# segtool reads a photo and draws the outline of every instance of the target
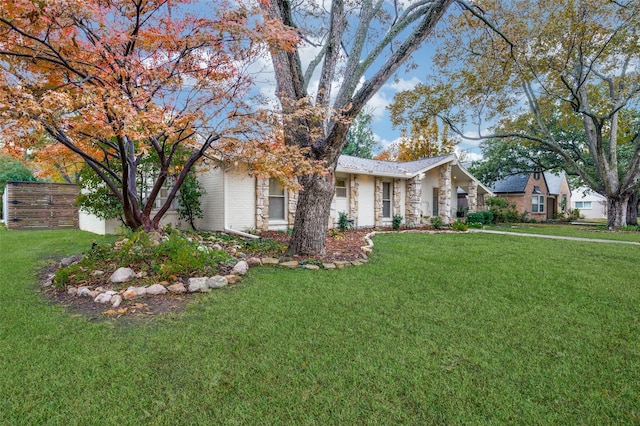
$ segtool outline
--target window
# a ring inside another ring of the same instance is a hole
[[[592,207],[592,202],[590,201],[576,201],[575,204],[575,208],[582,209],[591,209]]]
[[[544,196],[542,195],[533,195],[532,198],[532,213],[543,213],[544,211]]]
[[[439,188],[433,188],[432,207],[433,205],[432,212],[432,216],[438,216],[439,214]]]
[[[336,179],[335,190],[335,197],[346,198],[347,196],[346,179]]]
[[[561,206],[562,212],[566,212],[567,211],[568,197],[565,193],[564,195],[563,193],[561,201]]]
[[[383,218],[391,218],[391,198],[392,192],[391,187],[391,183],[387,182],[383,182],[383,193],[382,197],[383,211]]]
[[[284,189],[280,183],[274,178],[270,178],[269,183],[269,219],[274,220],[285,220],[285,194]]]
[[[534,172],[534,178],[535,180],[539,180],[540,178],[540,172]]]

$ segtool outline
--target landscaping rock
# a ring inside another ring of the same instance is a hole
[[[70,295],[77,295],[78,293],[78,288],[76,287],[68,287],[67,292]]]
[[[143,297],[146,295],[147,289],[146,287],[129,287],[122,295],[125,300],[129,300],[131,299]]]
[[[280,263],[280,266],[286,267],[292,269],[294,269],[298,267],[299,263],[298,261],[286,261],[288,262],[284,262]]]
[[[364,264],[359,260],[355,260],[351,262],[351,265],[356,266],[360,266]]]
[[[121,267],[116,270],[110,277],[110,281],[114,283],[121,283],[126,282],[135,277],[137,273],[130,268]]]
[[[259,266],[262,264],[260,259],[256,257],[251,257],[245,260],[249,266]]]
[[[235,284],[241,281],[241,277],[237,275],[226,275],[225,277],[227,280],[229,284]]]
[[[243,260],[237,263],[234,267],[232,271],[232,273],[239,275],[244,275],[248,272],[249,268],[249,266],[247,262]]]
[[[168,291],[172,293],[179,294],[185,293],[187,292],[187,288],[185,287],[183,283],[177,283],[170,285],[167,287]]]
[[[115,308],[119,307],[122,302],[123,299],[121,295],[119,294],[115,294],[111,296],[110,303],[111,303],[113,308]]]
[[[153,284],[146,289],[146,294],[149,295],[159,295],[166,294],[168,290],[162,285],[160,284]]]
[[[219,244],[213,244],[212,247],[212,249],[220,251],[223,250],[222,246]]]
[[[342,269],[346,267],[351,265],[351,262],[345,261],[335,261],[334,263],[337,269]]]
[[[99,303],[110,303],[111,301],[112,295],[105,293],[100,293],[94,298],[94,302]]]
[[[208,277],[199,277],[197,278],[189,278],[188,285],[188,290],[190,293],[199,292],[206,292],[211,291],[207,284]]]
[[[60,267],[64,268],[78,262],[82,259],[82,255],[75,255],[70,257],[64,258],[60,261]]]
[[[312,270],[318,270],[321,268],[317,265],[313,264],[306,264],[302,267],[305,269]]]
[[[54,274],[49,274],[45,280],[42,285],[44,287],[48,287],[52,285],[53,283],[54,278]]]
[[[89,297],[93,298],[93,299],[99,295],[101,293],[94,290],[90,290],[87,295]]]
[[[279,260],[275,258],[272,258],[268,257],[266,258],[262,258],[261,260],[261,264],[264,265],[277,265],[279,264]]]
[[[104,271],[100,270],[96,270],[91,273],[92,276],[99,276],[104,274]]]
[[[206,283],[209,288],[220,288],[224,287],[228,284],[228,280],[223,276],[217,275],[207,279]]]
[[[88,287],[84,286],[82,286],[77,289],[77,296],[85,297],[90,295],[90,291],[91,291]]]
[[[323,268],[327,270],[332,270],[336,269],[336,265],[333,263],[323,263]]]

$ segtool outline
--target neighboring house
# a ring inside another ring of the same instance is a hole
[[[573,209],[578,209],[580,212],[580,217],[590,219],[607,219],[607,198],[586,187],[580,187],[572,191],[571,200],[572,200],[571,205]]]
[[[393,216],[402,215],[405,223],[418,225],[427,222],[431,216],[441,216],[444,223],[450,223],[455,216],[458,205],[458,187],[465,191],[468,210],[473,212],[484,208],[484,200],[492,192],[471,175],[459,162],[455,155],[451,154],[427,159],[403,163],[373,160],[341,155],[335,174],[335,193],[332,203],[329,227],[336,227],[340,212],[345,212],[356,227],[390,226]],[[199,179],[207,194],[200,199],[205,217],[197,222],[198,229],[218,231],[226,230],[245,231],[282,230],[293,226],[298,193],[283,188],[275,178],[255,178],[241,167],[221,165],[199,174]]]
[[[535,172],[512,175],[498,181],[493,185],[492,189],[496,196],[506,198],[509,203],[515,205],[518,212],[523,213],[527,212],[532,219],[542,220],[551,219],[559,212],[565,212],[571,207],[571,192],[565,174],[559,174]]]

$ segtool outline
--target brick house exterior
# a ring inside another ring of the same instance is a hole
[[[518,212],[523,213],[528,212],[530,218],[538,220],[552,219],[559,212],[566,212],[571,206],[571,191],[564,173],[558,175],[550,173],[532,172],[513,175],[498,181],[494,184],[492,190],[496,196],[504,198],[511,204],[515,205]]]

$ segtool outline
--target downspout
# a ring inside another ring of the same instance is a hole
[[[256,239],[260,239],[260,237],[259,236],[240,231],[225,227],[224,231],[227,233],[234,234],[242,236],[246,238]]]

